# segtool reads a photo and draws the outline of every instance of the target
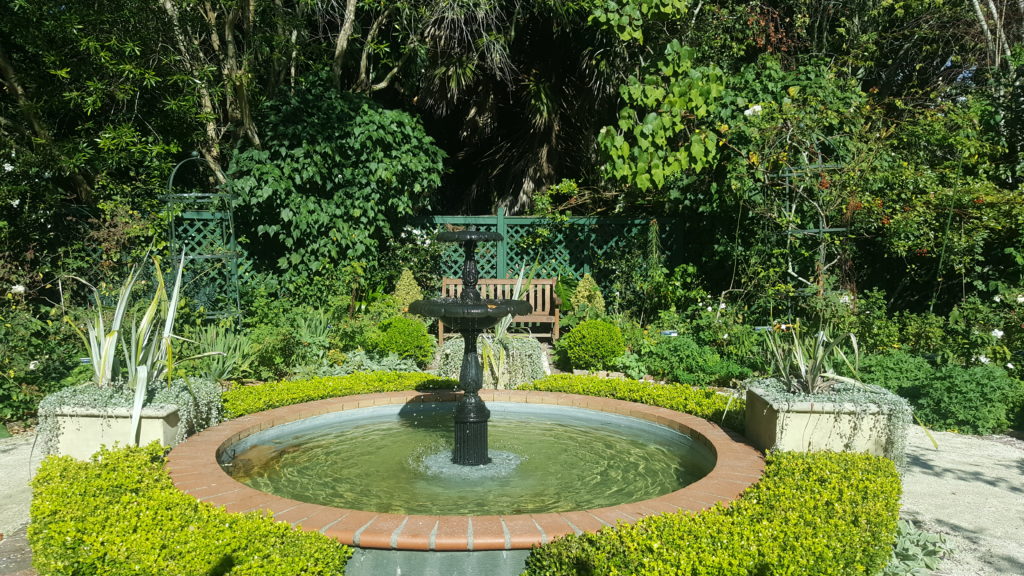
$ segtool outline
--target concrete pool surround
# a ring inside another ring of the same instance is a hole
[[[620,523],[632,523],[643,517],[682,510],[695,512],[732,501],[762,476],[764,465],[762,454],[737,435],[703,419],[664,408],[605,398],[537,391],[480,390],[480,396],[484,401],[541,404],[589,409],[646,420],[687,435],[709,448],[717,460],[712,470],[701,479],[681,489],[653,499],[588,510],[540,514],[435,516],[382,513],[331,507],[292,500],[250,488],[230,477],[220,466],[218,456],[239,441],[262,430],[319,415],[362,408],[424,402],[455,402],[461,393],[404,391],[340,397],[283,407],[234,419],[202,432],[174,448],[168,456],[167,469],[177,489],[230,512],[265,511],[278,520],[306,530],[320,532],[344,544],[371,549],[423,551],[482,551],[527,549],[569,534],[591,532]]]

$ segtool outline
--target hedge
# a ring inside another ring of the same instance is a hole
[[[48,575],[169,575],[230,574],[234,576],[337,575],[343,572],[352,550],[318,533],[301,532],[258,513],[230,514],[176,490],[164,467],[163,448],[156,443],[146,447],[102,451],[85,463],[69,457],[51,457],[44,461],[32,483],[34,492],[28,535],[36,571]]]
[[[772,575],[803,576],[877,575],[889,561],[897,530],[901,484],[895,465],[888,459],[863,454],[841,453],[771,453],[768,457],[765,477],[728,508],[719,506],[700,513],[683,512],[645,518],[634,524],[605,529],[597,533],[567,536],[533,551],[527,561],[525,576],[597,575],[626,574],[637,576],[749,576]]]
[[[238,386],[223,393],[225,411],[228,416],[233,418],[274,408],[328,398],[351,395],[404,390],[454,389],[458,383],[454,380],[444,379],[422,372],[365,372],[346,375],[301,380],[271,382],[250,386]]]
[[[658,406],[694,415],[723,425],[731,429],[742,432],[744,421],[744,400],[721,394],[713,389],[630,380],[565,374],[558,374],[542,378],[519,388],[559,392],[612,398]]]

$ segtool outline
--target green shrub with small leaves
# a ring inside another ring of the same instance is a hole
[[[573,369],[594,370],[601,370],[614,366],[615,359],[623,355],[626,351],[624,336],[618,326],[603,320],[585,320],[557,342],[557,350]]]
[[[914,402],[916,416],[925,425],[936,428],[974,434],[990,434],[1005,431],[1011,424],[1024,402],[1024,383],[1009,376],[1002,368],[990,364],[966,368],[955,365],[946,366],[936,371],[930,382],[921,391],[919,398]]]
[[[594,279],[588,273],[579,281],[574,292],[573,291],[571,306],[574,313],[584,317],[591,317],[594,315],[603,315],[605,312],[605,302],[599,287]]]
[[[711,389],[685,386],[668,386],[651,382],[564,374],[556,374],[539,379],[528,385],[520,386],[520,389],[550,391],[610,398],[662,407],[697,416],[720,424],[737,431],[743,432],[744,400],[721,394]]]
[[[728,507],[718,506],[699,513],[683,512],[647,517],[636,522],[603,529],[596,534],[586,533],[564,537],[532,551],[523,576],[552,576],[590,574],[629,574],[635,576],[689,576],[697,574],[723,576],[756,576],[770,574],[797,576],[848,576],[877,574],[888,563],[896,533],[900,501],[900,479],[894,464],[885,458],[853,453],[808,453],[780,452],[768,454],[764,477]]]
[[[95,574],[139,575],[176,575],[223,574],[260,576],[333,575],[342,574],[352,550],[321,534],[296,530],[260,513],[231,514],[177,490],[164,467],[163,448],[155,442],[147,447],[100,451],[87,463],[68,457],[51,457],[44,461],[32,482],[33,497],[28,535],[36,571],[53,576]]]
[[[382,372],[358,372],[349,375],[286,381],[269,382],[251,386],[237,386],[223,393],[224,408],[227,415],[232,418],[271,409],[310,401],[349,395],[393,391],[414,390],[455,389],[457,381],[439,378],[426,373]]]
[[[412,272],[407,268],[402,270],[401,275],[396,285],[393,295],[396,304],[402,312],[407,312],[411,302],[423,299],[423,293]]]
[[[741,380],[750,376],[752,371],[739,365],[724,359],[712,348],[697,344],[690,336],[680,335],[678,336],[661,336],[656,339],[654,345],[648,349],[643,359],[651,375],[673,382],[691,385],[726,385],[735,380]]]
[[[881,386],[911,401],[915,401],[929,385],[935,373],[935,369],[926,359],[901,351],[892,351],[882,354],[873,354],[865,356],[861,361],[859,367],[859,378],[864,382]]]
[[[414,360],[420,368],[425,367],[433,359],[436,346],[435,338],[428,333],[426,324],[419,319],[404,317],[395,317],[384,321],[378,326],[377,330],[367,338],[366,347],[367,351],[381,355],[395,354],[402,358],[408,358]]]

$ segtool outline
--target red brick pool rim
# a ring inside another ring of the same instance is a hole
[[[436,516],[381,513],[330,507],[287,499],[253,489],[231,478],[218,464],[218,453],[258,431],[309,417],[351,409],[419,402],[453,402],[458,393],[404,391],[333,398],[274,409],[234,419],[199,433],[171,450],[166,467],[177,489],[230,512],[267,511],[277,520],[310,531],[318,531],[343,543],[364,548],[430,551],[469,551],[527,549],[568,534],[596,531],[606,526],[634,522],[642,517],[681,510],[696,511],[731,502],[763,475],[764,461],[760,452],[746,443],[743,438],[703,419],[664,408],[611,399],[551,392],[480,390],[480,395],[486,402],[512,402],[577,407],[634,417],[662,425],[690,436],[712,449],[717,461],[709,475],[677,491],[653,499],[590,510],[539,514],[468,516]]]

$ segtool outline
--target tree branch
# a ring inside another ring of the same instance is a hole
[[[347,0],[344,14],[342,27],[338,35],[336,42],[332,72],[335,88],[340,90],[341,86],[341,76],[344,59],[354,28],[357,0]]]

